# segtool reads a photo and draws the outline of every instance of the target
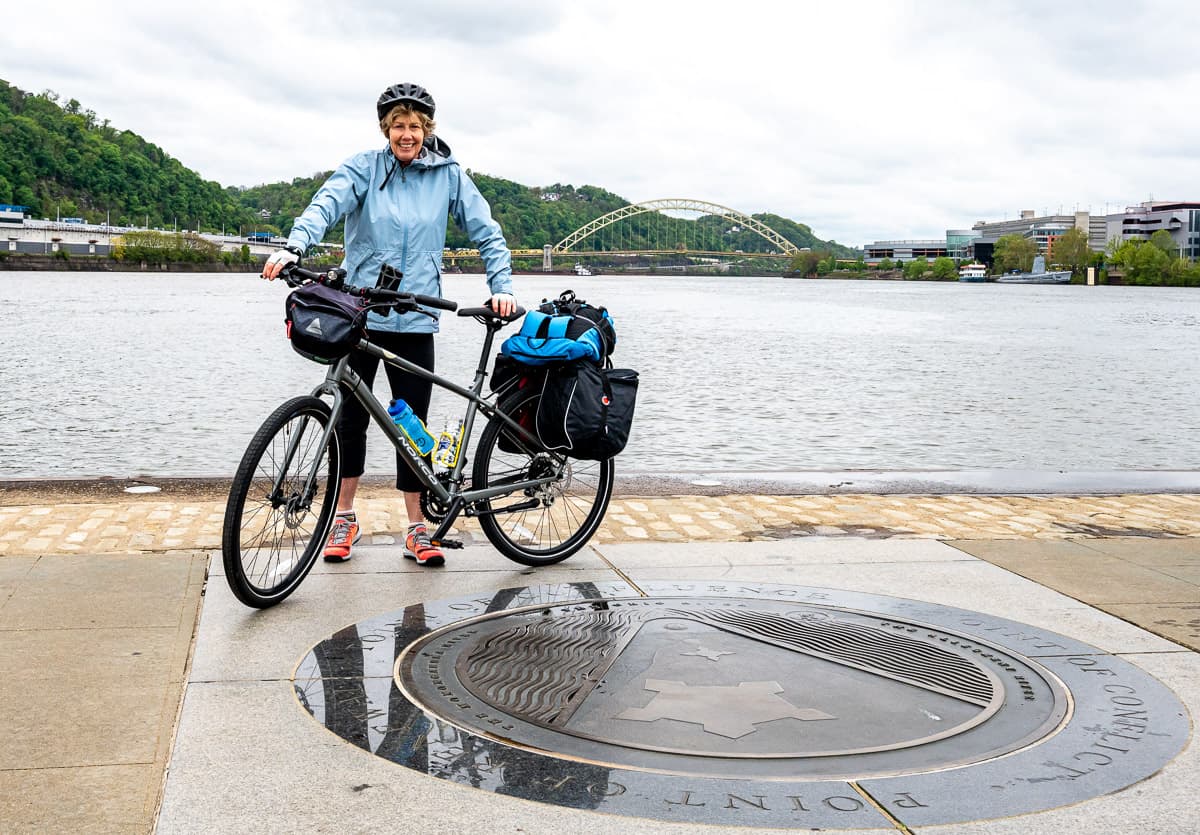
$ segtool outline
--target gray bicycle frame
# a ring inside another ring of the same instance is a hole
[[[386,410],[360,376],[350,368],[348,356],[340,359],[329,368],[325,380],[313,390],[312,395],[332,397],[331,417],[322,434],[319,449],[324,450],[330,441],[345,401],[344,388],[361,403],[394,446],[405,458],[426,488],[445,505],[456,504],[453,515],[481,500],[543,486],[554,481],[559,477],[565,458],[551,454],[556,466],[550,475],[479,489],[452,492],[446,488],[410,441],[398,428]],[[451,484],[460,484],[467,457],[462,452],[471,436],[476,413],[482,411],[486,417],[499,417],[531,448],[539,448],[540,444],[527,430],[480,395],[487,372],[487,364],[497,328],[488,323],[480,359],[471,388],[465,388],[364,339],[359,342],[358,349],[380,358],[385,362],[427,380],[468,400],[459,453],[450,474]],[[315,486],[322,455],[317,455],[305,484],[306,496]],[[298,433],[292,440],[285,459],[290,462],[303,433]]]

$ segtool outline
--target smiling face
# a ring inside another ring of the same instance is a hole
[[[388,137],[392,152],[400,163],[406,165],[412,162],[420,153],[426,133],[420,116],[414,112],[393,113],[388,131]]]

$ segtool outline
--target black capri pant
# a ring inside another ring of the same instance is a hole
[[[356,478],[362,475],[365,467],[366,435],[370,420],[368,412],[356,398],[347,395],[337,426],[342,458],[342,478]],[[369,331],[369,341],[425,369],[433,371],[435,358],[433,333],[401,333],[381,331]],[[423,421],[427,422],[432,389],[432,383],[389,364],[385,366],[392,398],[405,400]],[[361,377],[368,388],[372,388],[381,359],[356,349],[350,356],[349,365]],[[398,451],[396,457],[397,472],[396,485],[400,491],[417,492],[426,489]]]

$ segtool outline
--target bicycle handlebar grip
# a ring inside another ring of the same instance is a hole
[[[416,294],[412,296],[416,303],[423,306],[436,308],[449,311],[453,311],[457,310],[458,304],[452,300]]]

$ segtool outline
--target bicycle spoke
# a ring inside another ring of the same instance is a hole
[[[329,418],[328,406],[314,398],[296,398],[277,409],[254,437],[239,469],[227,512],[222,545],[227,577],[238,598],[249,605],[270,605],[286,597],[308,570],[322,545],[321,535],[332,514],[331,492],[336,490],[338,456],[334,436],[324,445]]]

